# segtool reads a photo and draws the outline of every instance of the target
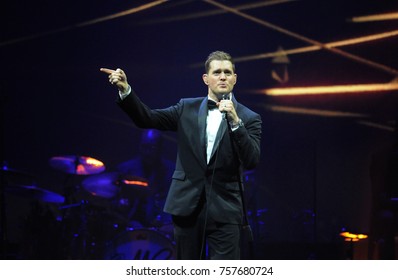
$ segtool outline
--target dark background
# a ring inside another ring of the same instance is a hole
[[[232,13],[218,13],[219,8],[203,1],[170,1],[136,13],[96,23],[90,21],[140,6],[151,1],[46,1],[5,1],[0,4],[0,84],[2,123],[1,158],[11,168],[34,175],[37,186],[63,195],[65,182],[79,186],[83,176],[68,176],[48,164],[53,156],[68,155],[90,156],[104,162],[107,171],[112,171],[118,163],[136,156],[141,132],[115,104],[117,92],[109,83],[106,75],[99,71],[100,67],[124,69],[132,86],[141,98],[153,109],[175,104],[180,98],[207,95],[207,90],[201,79],[203,64],[208,54],[215,50],[225,50],[235,58],[238,83],[234,91],[238,100],[261,114],[263,121],[262,152],[261,161],[255,172],[247,177],[247,194],[257,246],[259,258],[307,258],[316,247],[331,246],[329,253],[322,252],[317,258],[340,258],[337,252],[343,243],[339,234],[343,228],[359,233],[368,233],[371,208],[371,192],[370,171],[371,155],[392,142],[397,108],[397,91],[324,95],[271,97],[255,91],[275,87],[353,84],[362,83],[387,83],[395,78],[398,66],[396,37],[342,47],[343,51],[389,67],[387,71],[324,49],[317,51],[288,55],[289,80],[282,84],[271,78],[271,71],[282,65],[273,63],[273,58],[242,60],[248,56],[308,46],[309,43]],[[318,42],[325,43],[389,31],[398,30],[397,20],[354,23],[347,19],[357,16],[397,11],[398,3],[392,0],[372,1],[257,1],[219,0],[221,4],[231,7],[256,3],[269,3],[242,12]],[[12,243],[19,243],[23,234],[24,223],[31,210],[31,203],[17,196],[6,194],[8,239]],[[174,133],[166,133],[167,146],[164,156],[174,161],[176,149]],[[287,111],[288,108],[317,110],[311,111]],[[335,112],[335,116],[324,116],[327,111]]]

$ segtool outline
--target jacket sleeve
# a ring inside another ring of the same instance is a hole
[[[248,170],[253,169],[256,167],[260,159],[261,147],[260,149],[261,135],[262,130],[261,128],[262,124],[261,115],[252,112],[252,116],[248,117],[243,117],[241,118],[245,125],[241,127],[232,132],[231,132],[234,144],[234,148],[239,158],[244,169]]]
[[[141,128],[153,128],[161,130],[176,130],[180,111],[182,106],[181,102],[173,106],[167,108],[161,109],[151,109],[139,99],[135,92],[133,91],[121,101],[120,97],[117,101],[117,103],[121,108],[130,118],[134,123],[137,126]]]

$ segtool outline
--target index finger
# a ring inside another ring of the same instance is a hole
[[[100,71],[108,74],[111,74],[116,71],[111,69],[105,68],[100,68]]]

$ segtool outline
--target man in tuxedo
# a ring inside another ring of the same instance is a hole
[[[205,63],[205,74],[201,77],[208,90],[207,97],[183,98],[175,105],[161,109],[151,109],[141,101],[128,83],[126,74],[119,68],[115,70],[103,68],[100,70],[107,74],[110,82],[119,89],[119,97],[118,104],[138,127],[173,131],[177,133],[178,148],[176,166],[163,211],[172,215],[178,259],[204,259],[206,255],[206,243],[208,250],[208,259],[240,259],[240,232],[243,216],[242,199],[240,189],[241,171],[255,168],[260,158],[261,116],[238,102],[232,92],[237,80],[234,62],[229,54],[221,51],[215,51],[209,55]]]

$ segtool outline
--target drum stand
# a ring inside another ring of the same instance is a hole
[[[61,206],[59,209],[67,211],[74,208],[79,207],[79,218],[80,218],[78,227],[76,232],[73,233],[72,239],[69,245],[69,237],[67,237],[67,244],[69,248],[72,248],[72,251],[68,254],[71,259],[88,259],[87,248],[88,231],[87,222],[87,207],[88,201],[83,200],[78,203]],[[64,225],[63,229],[64,233],[68,231],[67,226],[68,225]],[[64,214],[63,221],[66,219]]]

